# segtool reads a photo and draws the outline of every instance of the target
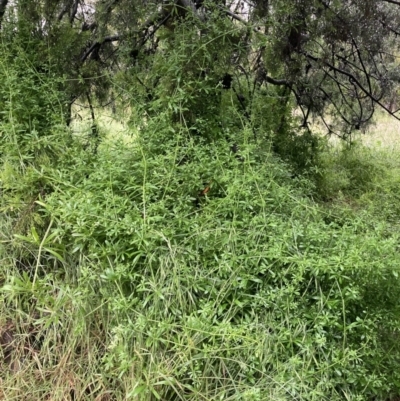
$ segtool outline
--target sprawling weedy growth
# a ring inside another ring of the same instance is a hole
[[[251,87],[245,73],[229,70],[233,55],[244,71],[254,62],[246,38],[254,33],[251,27],[232,24],[219,9],[209,9],[214,19],[200,19],[174,11],[176,19],[149,32],[152,42],[145,60],[121,48],[138,62],[124,61],[125,70],[113,76],[86,83],[85,74],[98,72],[93,42],[77,62],[82,86],[69,76],[61,77],[51,44],[43,50],[49,61],[10,43],[26,44],[40,18],[27,21],[16,40],[10,31],[0,63],[0,186],[1,196],[0,285],[0,391],[4,399],[189,400],[369,400],[398,395],[400,379],[398,371],[400,352],[397,338],[400,325],[397,208],[386,211],[376,205],[390,205],[398,196],[398,178],[387,173],[387,166],[369,159],[374,152],[355,146],[334,153],[320,138],[297,126],[291,89],[262,84]],[[98,83],[99,98],[103,100],[110,84],[129,114],[127,138],[106,135],[96,118],[101,105],[92,98]],[[69,106],[75,88],[82,95],[90,116],[94,118],[86,135],[75,133],[69,120]],[[60,28],[65,38],[77,38],[70,24],[48,25],[55,36]],[[57,22],[76,17],[67,6]],[[113,10],[104,6],[97,18],[107,20]],[[90,55],[93,69],[80,69]],[[73,45],[65,49],[76,58]]]

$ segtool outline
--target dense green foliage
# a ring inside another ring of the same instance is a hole
[[[400,386],[398,333],[400,328],[398,227],[399,161],[355,143],[335,147],[320,135],[299,127],[293,94],[279,85],[260,85],[251,97],[251,108],[234,89],[224,88],[223,77],[234,53],[244,64],[250,60],[247,45],[236,40],[252,32],[248,27],[234,28],[214,9],[216,20],[202,22],[206,36],[199,35],[197,20],[187,17],[173,28],[163,27],[157,31],[161,50],[147,55],[142,64],[125,62],[124,70],[86,82],[85,78],[99,73],[98,65],[88,63],[78,80],[61,70],[64,63],[79,56],[75,51],[82,38],[69,26],[51,26],[64,39],[59,46],[42,40],[30,42],[32,25],[42,21],[31,14],[23,19],[17,35],[4,28],[0,60],[0,353],[0,394],[4,399],[189,400],[382,400],[399,395]],[[82,134],[68,121],[70,97],[78,92],[90,113],[108,111],[102,104],[110,90],[119,94],[118,105],[129,113],[120,116],[128,126],[124,134],[107,131],[96,118]],[[236,88],[245,88],[248,82],[242,74],[234,77]],[[271,54],[268,63],[280,61]]]

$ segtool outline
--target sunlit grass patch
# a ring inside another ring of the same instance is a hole
[[[125,123],[129,119],[129,115],[121,115],[113,113],[111,109],[102,109],[100,110],[95,110],[95,120],[101,133],[106,143],[110,141],[121,140],[126,144],[133,143],[137,134]],[[75,106],[73,110],[73,118],[71,123],[71,127],[74,134],[81,137],[85,137],[90,134],[93,123],[89,107],[84,105]]]
[[[400,150],[400,121],[384,112],[378,111],[373,118],[372,123],[364,130],[356,131],[352,133],[351,137],[346,138],[349,140],[359,142],[368,147],[377,149],[382,148],[386,150]],[[327,135],[327,129],[318,118],[312,121],[310,128],[314,134]],[[336,135],[331,135],[329,138],[329,142],[335,146],[344,142],[340,137],[341,133],[339,130]],[[327,123],[331,123],[331,119],[329,115],[324,117]]]
[[[400,149],[400,121],[389,115],[385,113],[378,113],[374,119],[374,124],[369,127],[365,135],[362,136],[362,143],[370,147],[384,148],[387,150],[391,149],[396,151]]]

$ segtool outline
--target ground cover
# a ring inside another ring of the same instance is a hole
[[[53,169],[31,172],[54,189],[48,196],[36,199],[28,220],[19,226],[12,218],[10,203],[2,216],[1,263],[1,348],[3,354],[1,388],[3,399],[93,399],[184,400],[369,399],[397,394],[398,331],[398,211],[393,202],[399,196],[396,150],[370,145],[342,153],[331,149],[324,154],[324,199],[318,200],[318,182],[307,177],[293,177],[291,167],[267,150],[260,152],[245,140],[252,132],[243,133],[239,160],[222,140],[201,147],[173,136],[160,153],[160,142],[137,140],[134,145],[107,133],[107,125],[101,126],[108,139],[94,160],[77,147]],[[149,133],[163,128],[148,123]],[[388,132],[383,127],[379,139]]]

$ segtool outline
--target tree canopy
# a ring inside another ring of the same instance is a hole
[[[57,74],[66,78],[64,90],[67,106],[71,106],[77,99],[96,99],[106,105],[115,98],[123,98],[122,91],[114,87],[112,97],[110,81],[116,77],[134,77],[136,86],[130,89],[147,96],[147,102],[154,102],[162,96],[158,87],[169,74],[160,65],[160,59],[168,60],[171,46],[185,46],[190,53],[185,62],[175,66],[177,70],[169,73],[187,81],[194,77],[212,83],[207,97],[203,93],[194,104],[188,105],[193,119],[200,118],[208,99],[215,95],[216,88],[234,88],[246,119],[253,122],[254,114],[252,108],[254,97],[276,86],[275,94],[278,98],[293,99],[301,112],[300,126],[307,128],[311,117],[318,116],[329,132],[345,137],[351,132],[365,127],[378,107],[398,118],[398,114],[390,100],[399,80],[399,71],[397,59],[400,28],[400,2],[392,0],[288,0],[221,1],[193,0],[159,1],[99,0],[59,0],[55,1],[37,0],[1,0],[0,14],[2,41],[10,46],[21,46],[32,55],[32,61],[39,72]]]

